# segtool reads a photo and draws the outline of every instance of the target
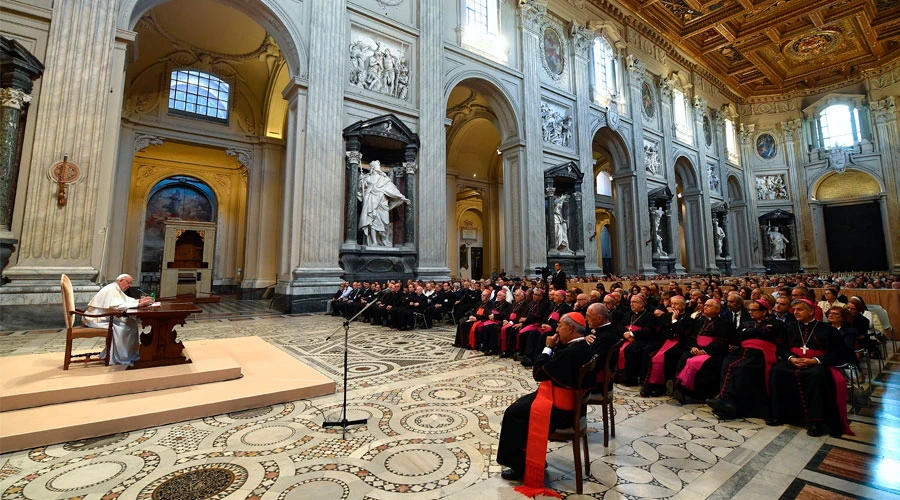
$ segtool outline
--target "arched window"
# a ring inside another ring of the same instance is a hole
[[[692,143],[693,137],[692,129],[690,121],[690,112],[688,108],[688,102],[682,89],[676,88],[673,91],[673,100],[672,104],[676,131],[676,137],[683,142]]]
[[[464,0],[461,14],[462,18],[459,22],[462,26],[460,41],[461,46],[479,53],[503,64],[507,63],[508,55],[508,44],[505,38],[500,34],[500,5],[499,0]]]
[[[611,177],[609,173],[601,171],[596,175],[595,181],[596,189],[596,194],[599,195],[612,196],[612,192]]]
[[[822,146],[826,149],[842,146],[851,146],[859,142],[862,136],[858,110],[846,104],[834,104],[826,108],[819,114],[818,121]]]
[[[202,118],[227,124],[229,113],[230,84],[213,75],[194,70],[176,70],[171,73],[168,109],[170,113],[175,114]]]
[[[465,23],[467,30],[479,31],[483,33],[490,33],[497,34],[497,29],[498,21],[496,0],[466,0],[465,5]]]
[[[592,46],[593,72],[593,97],[595,101],[604,106],[608,106],[610,100],[618,94],[618,72],[617,61],[613,49],[607,40],[603,36],[599,36],[594,39]]]
[[[739,164],[739,155],[737,147],[736,132],[735,125],[731,118],[726,117],[724,121],[725,125],[725,134],[727,155],[728,161],[734,164]]]

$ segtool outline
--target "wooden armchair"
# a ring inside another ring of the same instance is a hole
[[[83,363],[101,362],[108,365],[113,342],[113,323],[112,318],[121,314],[117,311],[98,315],[90,315],[74,307],[74,295],[70,279],[63,273],[60,282],[66,327],[66,345],[64,359],[64,370],[68,370],[72,358],[84,358]],[[106,349],[107,355],[105,359],[99,359],[100,352],[72,354],[73,339],[80,338],[99,338],[106,338]],[[82,326],[73,326],[75,316],[91,318],[109,318],[109,326],[105,328],[97,328]]]
[[[584,415],[586,409],[584,399],[587,391],[593,384],[594,372],[600,355],[594,355],[591,360],[580,367],[578,374],[579,385],[574,390],[574,410],[572,427],[552,430],[547,438],[551,441],[572,441],[574,462],[576,478],[576,492],[580,495],[583,491],[583,477],[590,476],[590,461],[587,434],[587,422]],[[583,446],[583,452],[584,476],[582,474],[582,458],[579,446]]]
[[[625,341],[621,338],[615,345],[610,348],[606,355],[603,366],[603,370],[597,373],[597,386],[592,393],[585,398],[585,403],[589,405],[600,405],[602,408],[602,415],[604,431],[604,447],[608,447],[610,434],[614,439],[615,435],[615,417],[614,400],[612,386],[612,382],[615,378],[618,366],[617,362],[619,353],[622,345]]]

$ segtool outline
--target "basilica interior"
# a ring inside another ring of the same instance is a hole
[[[572,278],[779,275],[900,275],[900,52],[900,2],[884,0],[731,0],[6,0],[0,8],[3,57],[0,102],[0,357],[61,351],[60,274],[70,277],[79,308],[123,272],[134,277],[134,287],[155,297],[222,297],[181,330],[190,340],[257,336],[340,382],[341,345],[323,340],[340,322],[319,314],[342,281],[408,279],[441,281],[489,278],[497,271],[529,278],[558,261]],[[450,327],[396,333],[367,325],[353,336],[351,387],[337,387],[340,393],[0,455],[0,496],[7,498],[162,498],[186,476],[221,483],[215,498],[514,498],[494,459],[503,410],[518,396],[537,387],[528,369],[454,348]],[[583,495],[595,498],[898,498],[900,483],[887,472],[898,466],[896,361],[888,351],[870,381],[871,404],[850,416],[856,438],[811,438],[795,427],[768,427],[759,419],[721,421],[703,405],[679,405],[664,397],[645,398],[617,384],[617,437],[604,448],[598,408],[588,412],[592,466]],[[551,442],[547,484],[565,496],[575,498],[570,446]],[[369,420],[348,436],[318,428],[347,391],[355,415]],[[900,292],[884,292],[883,307],[900,313]]]

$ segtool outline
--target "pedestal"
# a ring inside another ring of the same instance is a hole
[[[795,259],[784,260],[780,259],[774,260],[764,260],[763,262],[766,268],[767,274],[790,274],[799,272],[800,268],[799,260]]]
[[[731,276],[732,272],[732,258],[730,257],[722,258],[717,256],[716,261],[717,267],[719,270],[720,274],[727,275]]]
[[[404,280],[416,278],[415,272],[417,260],[417,253],[414,249],[402,248],[374,248],[365,246],[357,248],[345,248],[341,253],[341,262],[345,271],[344,277],[346,281],[371,281]]]
[[[554,263],[559,262],[563,270],[569,279],[571,279],[577,276],[585,276],[585,256],[582,254],[571,254],[550,252],[547,259],[548,267],[552,267]]]
[[[674,256],[670,256],[662,257],[654,256],[652,259],[653,266],[658,274],[676,274],[676,263]]]

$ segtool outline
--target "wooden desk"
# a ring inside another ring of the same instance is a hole
[[[191,361],[182,354],[183,344],[176,339],[177,333],[174,328],[177,325],[184,326],[185,320],[190,314],[203,312],[193,303],[163,303],[159,306],[135,309],[130,309],[125,312],[125,316],[133,316],[141,320],[142,329],[149,327],[151,331],[139,333],[139,347],[140,359],[130,365],[128,369],[142,368],[190,363]]]

